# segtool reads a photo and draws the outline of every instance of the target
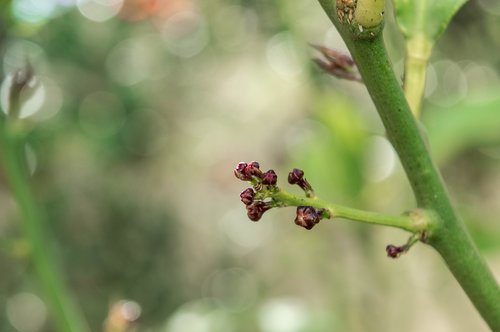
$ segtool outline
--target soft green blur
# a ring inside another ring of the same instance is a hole
[[[290,168],[302,168],[319,197],[339,204],[397,215],[414,207],[414,200],[403,172],[363,85],[326,76],[310,60],[318,55],[308,46],[308,42],[342,50],[346,48],[316,1],[144,0],[41,1],[15,0],[0,3],[1,72],[0,105],[5,110],[5,96],[13,71],[30,63],[41,83],[20,111],[31,131],[26,147],[26,160],[32,171],[31,184],[48,222],[44,227],[69,288],[94,331],[233,332],[438,331],[468,332],[489,330],[435,252],[420,244],[396,261],[385,257],[386,244],[404,244],[408,235],[402,231],[338,221],[324,221],[310,232],[293,225],[294,209],[271,210],[256,224],[247,219],[238,195],[246,186],[231,174],[236,162],[258,160],[264,170],[272,168],[278,173],[278,185],[291,189],[285,179]],[[500,42],[500,8],[487,0],[467,3],[438,42],[430,62],[422,119],[432,148],[459,211],[493,271],[500,279],[500,93],[498,46]],[[28,258],[28,247],[20,227],[19,213],[1,172],[0,177],[0,331],[54,331],[53,324]],[[404,44],[392,17],[392,9],[387,7],[386,40],[397,74],[402,76]]]

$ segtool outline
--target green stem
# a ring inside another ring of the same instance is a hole
[[[285,206],[310,206],[316,208],[323,208],[327,210],[333,218],[338,218],[337,217],[370,224],[381,225],[399,228],[410,232],[415,233],[425,230],[425,221],[424,223],[419,219],[412,218],[408,215],[396,216],[386,215],[373,212],[365,211],[325,202],[315,197],[310,198],[306,197],[299,197],[284,191],[280,190],[269,194],[269,197],[271,197]]]
[[[405,95],[411,110],[417,119],[420,115],[422,98],[424,93],[426,78],[426,71],[428,62],[432,48],[432,43],[426,39],[423,35],[419,35],[412,38],[407,41],[406,49],[404,84],[404,89]]]
[[[30,247],[29,254],[42,289],[43,295],[53,315],[58,331],[81,332],[89,330],[81,314],[76,307],[64,286],[61,275],[53,258],[50,253],[50,247],[44,233],[44,221],[38,208],[35,204],[35,200],[28,184],[27,176],[28,172],[24,160],[24,136],[19,133],[19,129],[15,119],[3,120],[0,114],[0,155],[5,177],[18,204],[21,216],[23,230]]]
[[[398,154],[406,173],[420,208],[433,211],[437,217],[434,221],[433,230],[428,239],[429,243],[438,251],[455,277],[470,299],[492,330],[500,332],[500,289],[494,277],[483,260],[461,221],[457,216],[451,204],[440,174],[433,162],[417,124],[393,71],[386,52],[381,34],[382,26],[361,33],[349,26],[341,24],[337,19],[335,4],[332,0],[318,0],[342,36],[349,49],[386,129],[388,137]]]

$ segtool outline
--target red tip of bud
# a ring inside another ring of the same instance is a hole
[[[262,184],[267,185],[276,185],[277,181],[277,176],[274,170],[269,170],[263,174],[262,180]]]
[[[242,202],[246,205],[249,205],[253,203],[255,195],[255,193],[252,188],[248,188],[246,189],[240,193],[240,198]]]

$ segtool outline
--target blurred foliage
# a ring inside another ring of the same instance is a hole
[[[259,160],[264,168],[276,168],[281,186],[290,167],[301,167],[320,197],[347,205],[398,214],[415,206],[403,173],[362,84],[329,78],[314,67],[309,42],[346,50],[315,1],[199,1],[179,0],[157,1],[128,0],[107,18],[101,1],[87,1],[97,7],[76,7],[72,1],[40,2],[57,4],[48,12],[28,1],[2,2],[3,23],[1,52],[3,77],[29,61],[43,82],[45,96],[39,111],[25,120],[31,125],[28,159],[33,167],[32,185],[50,223],[46,226],[67,281],[94,331],[102,330],[119,300],[131,300],[140,306],[140,318],[129,325],[129,331],[208,332],[390,331],[411,330],[487,331],[436,255],[420,245],[395,263],[385,258],[384,248],[388,241],[404,242],[407,236],[401,232],[339,222],[325,222],[311,233],[294,227],[292,210],[272,211],[258,224],[249,223],[237,197],[242,185],[232,177],[232,169],[239,160]],[[500,263],[500,232],[496,220],[500,212],[500,132],[498,55],[490,49],[499,42],[498,17],[483,1],[467,3],[442,37],[431,60],[423,115],[430,145],[470,230],[498,274]],[[50,318],[28,294],[41,296],[31,272],[15,205],[3,178],[0,183],[0,271],[0,329],[4,331],[53,331]],[[386,40],[397,72],[401,75],[402,38],[389,18]],[[34,312],[43,318],[32,327],[21,324]]]

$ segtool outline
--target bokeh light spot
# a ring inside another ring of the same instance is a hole
[[[127,320],[131,322],[136,321],[140,316],[142,311],[141,307],[137,302],[128,300],[129,301],[123,301],[121,304],[121,310],[120,310],[123,317]]]
[[[454,105],[464,98],[468,90],[467,79],[461,67],[455,62],[448,60],[441,60],[432,64],[436,74],[436,88],[428,97],[429,101],[437,105],[444,107],[450,107]]]
[[[172,317],[167,326],[166,332],[183,332],[187,331],[194,332],[209,332],[210,322],[205,315],[189,312],[181,312]]]
[[[77,0],[77,6],[81,14],[85,17],[93,21],[100,22],[104,22],[116,16],[120,11],[123,4],[123,0]]]
[[[138,83],[149,77],[153,72],[153,67],[156,62],[152,53],[153,49],[139,40],[125,40],[114,47],[111,51],[106,60],[106,67],[111,77],[118,83],[125,86],[130,86]]]
[[[16,40],[8,45],[7,49],[3,58],[3,69],[5,73],[11,73],[18,69],[26,67],[29,64],[37,70],[44,65],[45,59],[45,55],[43,49],[37,44],[29,41],[23,40]]]
[[[309,318],[306,306],[299,299],[287,298],[276,298],[268,301],[260,308],[258,317],[260,329],[264,332],[294,332],[303,331]]]
[[[182,11],[171,16],[163,23],[160,29],[165,43],[170,52],[178,56],[186,58],[192,57],[202,51],[208,43],[208,33],[204,22],[199,14],[193,11]]]
[[[474,93],[478,93],[490,90],[492,86],[498,85],[499,81],[498,75],[494,68],[486,65],[482,65],[474,62],[470,62],[467,66],[466,65],[464,70],[467,81],[468,89],[468,94]]]
[[[20,20],[30,23],[38,23],[46,20],[50,18],[57,6],[57,2],[54,0],[14,0],[12,4],[12,12],[15,17]]]
[[[283,32],[274,36],[268,41],[266,54],[268,62],[272,69],[282,77],[290,79],[295,77],[301,73],[303,69],[301,64],[300,57],[296,49],[293,37],[289,33]]]
[[[380,182],[386,179],[394,172],[396,164],[396,155],[392,146],[388,140],[381,136],[375,136],[370,139],[367,150],[364,175],[369,181],[376,182]]]
[[[47,312],[45,304],[41,300],[40,298],[33,294],[29,293],[20,293],[11,297],[7,300],[6,307],[7,319],[11,325],[21,332],[34,332],[40,330],[43,326],[47,318]]]

